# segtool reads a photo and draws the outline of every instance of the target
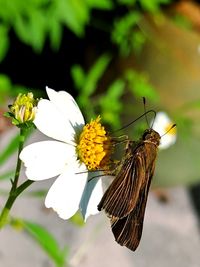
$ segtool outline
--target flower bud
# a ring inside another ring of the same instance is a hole
[[[12,117],[12,123],[17,126],[29,123],[32,123],[35,117],[37,107],[38,99],[35,99],[33,95],[34,94],[30,92],[26,94],[19,94],[13,104],[9,106],[10,110],[5,116]]]

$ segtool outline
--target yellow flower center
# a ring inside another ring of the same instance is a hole
[[[106,132],[103,126],[101,125],[100,121],[101,119],[99,115],[95,120],[91,120],[91,122],[85,125],[79,137],[79,139],[77,147],[77,152],[80,160],[87,166],[88,170],[96,170],[101,169],[105,170],[109,168],[111,153],[112,155],[112,144],[111,139]]]
[[[166,134],[175,135],[177,134],[177,130],[176,127],[171,128],[173,124],[170,123],[166,125],[165,128],[165,132],[169,132]]]

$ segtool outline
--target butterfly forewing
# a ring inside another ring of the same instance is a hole
[[[131,154],[124,162],[121,169],[116,177],[112,183],[103,196],[101,201],[98,206],[98,210],[104,209],[107,214],[111,217],[116,217],[120,218],[124,217],[131,212],[134,207],[139,196],[139,191],[143,182],[145,178],[145,173],[142,169],[144,165],[143,159],[136,154]]]

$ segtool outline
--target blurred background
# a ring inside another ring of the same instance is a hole
[[[65,90],[71,93],[76,99],[87,120],[100,113],[103,121],[111,131],[119,129],[143,113],[142,95],[147,98],[147,108],[166,112],[177,125],[177,143],[170,148],[159,152],[155,175],[147,207],[142,240],[138,250],[134,253],[116,244],[110,230],[109,221],[103,213],[90,218],[85,226],[78,213],[68,222],[62,221],[52,212],[43,208],[45,195],[52,181],[47,181],[34,184],[15,204],[11,213],[14,217],[13,224],[0,232],[0,265],[4,267],[19,266],[88,266],[148,266],[199,266],[200,260],[199,251],[200,247],[199,230],[200,208],[200,58],[200,1],[140,0],[31,0],[24,1],[18,0],[0,0],[0,206],[4,205],[15,166],[18,140],[18,130],[2,115],[18,93],[32,91],[36,97],[46,97],[45,90],[46,85],[56,90]],[[147,126],[145,121],[141,120],[124,131],[136,140]],[[44,138],[37,131],[29,137],[28,143]]]

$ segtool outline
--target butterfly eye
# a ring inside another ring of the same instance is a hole
[[[148,128],[146,131],[145,129],[145,132],[143,134],[143,140],[149,139],[151,132]]]

